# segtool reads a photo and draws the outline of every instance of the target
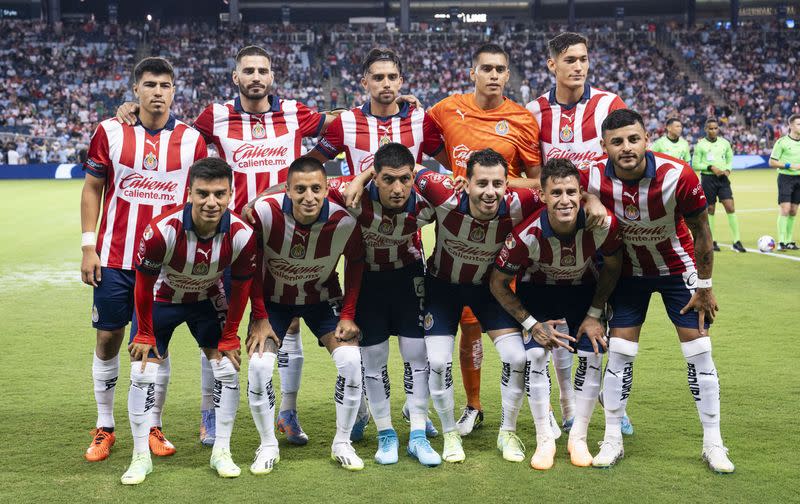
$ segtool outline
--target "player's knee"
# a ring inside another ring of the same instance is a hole
[[[354,346],[340,346],[333,350],[331,355],[336,366],[338,372],[345,380],[349,384],[361,383],[361,371],[362,363],[360,349]]]
[[[124,328],[120,328],[112,331],[98,329],[96,339],[96,355],[102,360],[109,360],[117,356],[119,353],[124,336]]]
[[[526,360],[530,363],[531,367],[536,367],[540,368],[547,364],[547,352],[544,348],[540,347],[534,347],[526,350]]]
[[[155,402],[155,382],[157,377],[159,365],[156,363],[149,362],[143,371],[140,361],[131,363],[131,374],[130,372],[131,385],[129,393],[129,403],[128,407],[131,418],[134,423],[141,422],[143,418],[153,406]]]
[[[433,352],[428,354],[428,358],[430,369],[432,373],[440,374],[444,372],[449,364],[451,363],[451,357],[444,353],[437,352]]]
[[[639,343],[615,337],[611,337],[609,340],[609,351],[630,357],[632,359],[637,356]]]
[[[248,372],[250,381],[258,384],[259,387],[263,387],[266,382],[272,379],[275,360],[275,355],[270,353],[265,353],[260,356],[256,353],[250,358],[248,365]]]
[[[215,380],[222,382],[223,384],[227,384],[238,381],[238,373],[233,364],[228,357],[223,356],[220,360],[212,360],[212,370]]]
[[[285,335],[281,344],[280,351],[290,355],[294,358],[303,358],[303,353],[302,340],[298,329],[292,331],[291,325],[290,327]]]
[[[553,351],[553,361],[555,369],[561,369],[570,368],[573,363],[573,354],[568,350],[562,347],[559,347]]]
[[[287,332],[286,336],[291,337],[295,340],[300,340],[300,324],[299,319],[295,318],[291,322],[288,328],[287,327]]]

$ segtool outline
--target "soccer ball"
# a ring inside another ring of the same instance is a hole
[[[758,239],[757,245],[760,252],[765,253],[770,252],[774,250],[776,246],[774,238],[768,235],[764,235]]]

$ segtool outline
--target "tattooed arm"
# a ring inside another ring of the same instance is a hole
[[[711,280],[713,268],[713,241],[708,221],[708,211],[704,210],[697,214],[684,218],[693,236],[694,242],[696,264],[699,280]],[[704,323],[707,318],[710,324],[714,320],[716,313],[719,309],[711,287],[706,288],[697,288],[688,304],[680,312],[685,313],[692,308],[699,313],[699,331],[701,335],[707,335]]]

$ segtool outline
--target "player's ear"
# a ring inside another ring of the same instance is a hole
[[[605,142],[603,138],[600,138],[600,145],[603,150],[604,153],[608,155],[608,151],[607,151]]]
[[[234,67],[234,70],[232,72],[232,79],[233,83],[237,86],[239,85],[239,79],[237,70]]]
[[[134,83],[132,90],[138,102],[139,97],[138,92],[138,83]]]
[[[365,74],[361,79],[360,82],[362,86],[366,91],[367,87],[367,79]]]
[[[475,69],[476,68],[472,67],[470,69],[470,80],[473,82],[475,82]]]
[[[546,63],[549,71],[554,75],[555,75],[556,61],[552,58],[548,58]]]

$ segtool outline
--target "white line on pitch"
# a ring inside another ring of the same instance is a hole
[[[791,260],[796,261],[800,261],[800,256],[794,256],[781,254],[770,252],[765,253],[761,252],[757,249],[745,248],[748,252],[757,253],[755,254],[762,255],[771,256],[779,258]],[[730,247],[730,244],[718,243],[719,247]]]

